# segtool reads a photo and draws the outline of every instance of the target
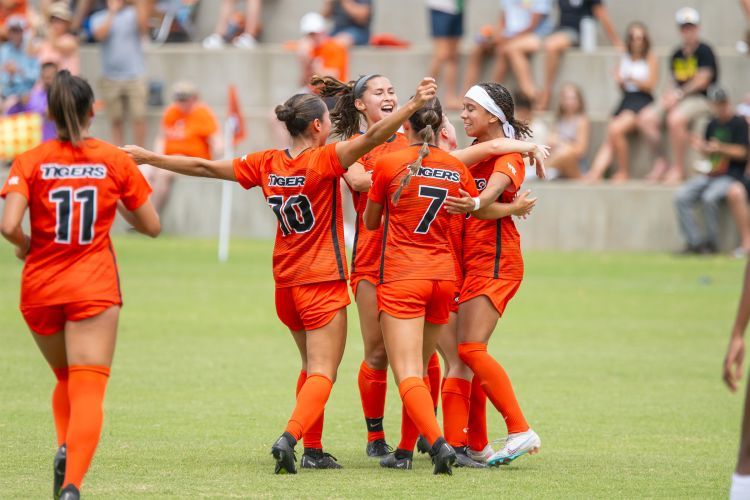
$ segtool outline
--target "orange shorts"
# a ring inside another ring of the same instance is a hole
[[[455,290],[453,298],[450,304],[450,312],[456,314],[458,313],[459,300],[460,296],[460,292],[462,288],[463,283],[463,279],[461,279],[456,281],[455,286]]]
[[[27,307],[22,305],[20,309],[25,320],[31,331],[39,335],[51,335],[63,331],[67,321],[81,321],[96,316],[112,306],[121,306],[122,302],[116,302],[104,300],[91,300],[70,303],[46,306],[35,306]]]
[[[385,312],[394,317],[404,319],[410,319],[424,316],[426,321],[435,324],[447,324],[449,319],[450,306],[455,290],[455,282],[448,280],[401,280],[377,285],[377,292],[379,312]]]
[[[350,304],[346,281],[342,280],[287,287],[276,288],[275,297],[276,308],[278,317],[289,329],[294,331],[313,330],[327,325],[339,310]]]
[[[467,301],[482,295],[487,296],[498,312],[501,317],[507,305],[519,289],[521,284],[521,280],[508,280],[479,276],[465,276],[460,295],[459,304]]]
[[[365,281],[370,282],[373,286],[377,286],[379,280],[376,275],[368,274],[352,274],[350,278],[350,285],[356,301],[357,288],[360,282]]]

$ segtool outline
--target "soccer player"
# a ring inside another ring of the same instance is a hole
[[[298,383],[297,403],[285,431],[271,449],[276,462],[276,473],[296,473],[294,447],[304,433],[314,428],[322,429],[322,416],[343,353],[346,336],[346,306],[350,303],[346,283],[347,275],[343,236],[343,221],[339,181],[350,165],[393,135],[405,120],[434,96],[437,88],[433,79],[423,79],[414,98],[402,108],[370,128],[366,133],[351,140],[326,144],[331,126],[330,115],[323,100],[316,95],[297,94],[276,108],[276,116],[285,124],[292,138],[291,148],[284,150],[266,150],[246,155],[232,161],[211,161],[195,158],[158,155],[134,146],[124,148],[140,163],[147,163],[182,174],[237,181],[246,189],[261,185],[267,202],[279,220],[274,252],[274,276],[276,283],[276,304],[278,317],[289,328],[301,354],[303,372]],[[322,448],[310,449],[306,446],[301,466],[313,468],[339,468],[334,459],[322,452]]]
[[[36,343],[57,378],[52,404],[58,447],[53,466],[53,497],[69,500],[79,498],[81,484],[91,462],[99,440],[103,418],[102,404],[113,358],[119,313],[122,305],[117,266],[109,234],[117,210],[139,231],[155,238],[161,230],[158,215],[149,201],[150,188],[133,161],[116,147],[89,136],[88,127],[93,116],[94,93],[88,83],[64,70],[56,76],[49,93],[49,113],[56,125],[58,137],[17,157],[0,195],[6,199],[0,227],[3,236],[16,247],[16,256],[25,262],[22,278],[20,309]],[[27,208],[30,212],[31,236],[22,231],[22,221]]]
[[[513,200],[520,188],[525,176],[525,168],[521,154],[511,154],[489,159],[471,166],[470,170],[482,192],[480,198],[472,198],[467,192],[459,199],[450,196],[445,203],[451,213],[468,213],[480,206],[492,209],[482,215],[490,220],[482,220],[473,216],[466,220],[464,239],[463,258],[464,280],[460,294],[458,316],[458,351],[460,358],[478,378],[489,399],[504,418],[508,433],[505,445],[487,460],[488,465],[505,464],[527,453],[537,453],[541,445],[541,439],[529,426],[516,399],[509,377],[502,367],[487,351],[487,344],[500,317],[520,286],[523,275],[523,262],[520,246],[520,237],[510,216],[499,212],[503,205],[489,204],[497,200],[507,203]],[[481,143],[499,137],[527,137],[530,132],[526,125],[515,119],[512,95],[506,88],[497,83],[484,83],[471,87],[464,98],[464,109],[461,115],[466,133]]]

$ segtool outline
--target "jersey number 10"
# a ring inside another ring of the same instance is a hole
[[[78,242],[83,245],[92,243],[94,236],[94,224],[96,219],[97,191],[96,187],[86,187],[75,190],[69,187],[63,187],[50,191],[48,199],[56,205],[56,218],[55,243],[71,244],[73,202],[77,202],[81,207],[79,235]]]
[[[283,196],[277,195],[268,197],[267,202],[274,212],[279,221],[279,225],[283,235],[286,236],[292,233],[305,233],[310,231],[314,225],[315,220],[310,200],[306,195],[301,194],[288,197],[285,201]]]

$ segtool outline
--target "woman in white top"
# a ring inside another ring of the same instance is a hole
[[[597,154],[590,170],[584,179],[591,182],[600,180],[613,160],[618,167],[611,179],[615,182],[626,182],[629,177],[629,151],[627,139],[628,134],[642,127],[642,110],[653,101],[653,94],[658,78],[658,70],[656,57],[650,49],[650,40],[646,27],[637,21],[628,27],[626,38],[627,53],[623,54],[615,74],[615,80],[623,91],[623,96],[608,127],[607,136]]]

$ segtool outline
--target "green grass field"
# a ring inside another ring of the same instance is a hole
[[[720,382],[720,369],[727,336],[736,310],[744,263],[727,259],[679,259],[663,255],[528,253],[527,278],[490,343],[491,352],[508,368],[528,419],[543,439],[542,453],[497,470],[456,470],[453,477],[433,477],[428,459],[418,456],[412,472],[384,470],[364,455],[364,423],[355,379],[362,352],[355,309],[350,309],[349,343],[327,411],[324,443],[346,468],[341,471],[303,471],[295,476],[274,476],[269,449],[291,413],[299,364],[296,348],[274,313],[269,242],[233,241],[231,262],[222,266],[215,261],[215,242],[131,237],[116,239],[126,305],[121,318],[118,349],[106,401],[106,419],[102,439],[83,491],[85,497],[102,498],[211,496],[216,497],[562,497],[726,497],[737,448],[741,397],[730,395]],[[53,378],[27,332],[17,307],[20,270],[9,246],[2,245],[0,255],[0,498],[48,498],[55,442],[49,402]],[[395,384],[390,384],[385,427],[392,443],[399,439],[400,405]],[[499,438],[505,431],[490,404],[490,434]]]

